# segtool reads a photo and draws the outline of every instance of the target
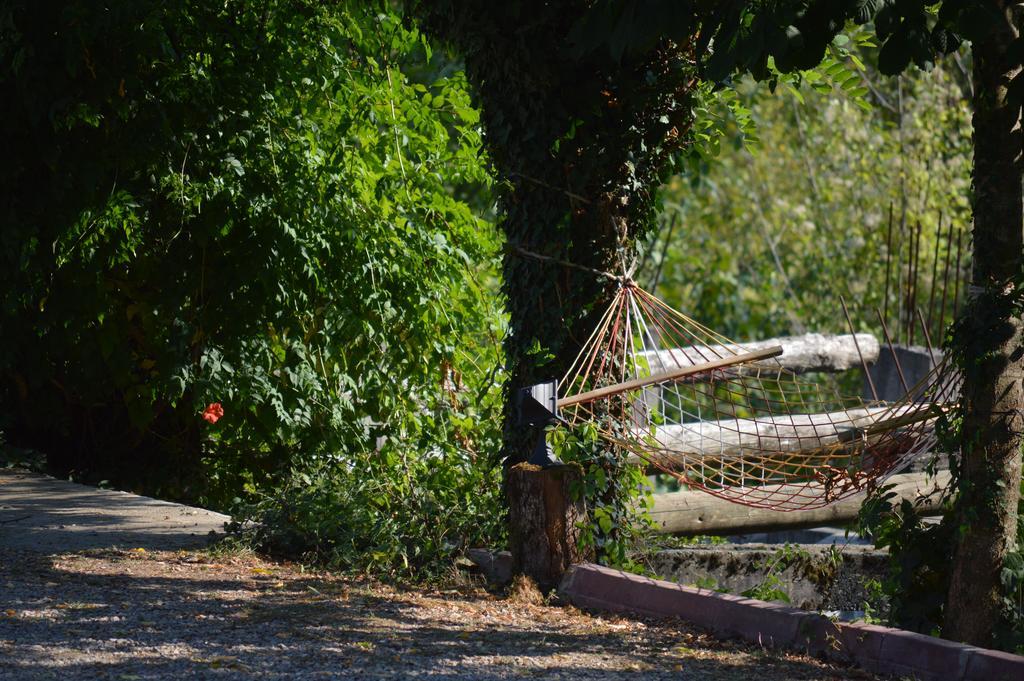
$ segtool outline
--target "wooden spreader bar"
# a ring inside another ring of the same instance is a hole
[[[783,352],[783,346],[773,346],[762,350],[723,358],[703,363],[676,369],[646,377],[642,377],[562,398],[557,401],[557,407],[562,408],[587,402],[644,387],[739,364],[749,363],[780,356]]]

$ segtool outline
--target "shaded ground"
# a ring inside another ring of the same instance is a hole
[[[530,604],[476,590],[439,592],[404,590],[317,574],[244,556],[220,557],[206,552],[96,551],[52,556],[23,552],[5,554],[0,583],[0,679],[363,678],[427,676],[439,679],[507,679],[542,674],[545,678],[586,679],[714,679],[718,680],[845,679],[874,677],[795,654],[785,654],[717,640],[680,624],[597,618],[570,609]]]
[[[98,489],[24,471],[0,470],[0,549],[20,548],[51,552],[116,546],[173,549],[206,546],[211,532],[221,533],[228,516],[205,510],[118,491]]]
[[[643,679],[769,681],[788,679],[873,679],[870,675],[803,656],[718,640],[683,624],[588,616],[574,609],[535,604],[522,597],[496,596],[478,588],[438,591],[401,589],[304,570],[299,566],[268,562],[251,555],[199,549],[159,550],[154,548],[202,545],[207,530],[218,528],[223,519],[201,510],[28,477],[14,482],[6,471],[0,477],[0,623],[0,680],[85,679],[139,680],[174,679],[361,679],[420,676],[442,679],[494,680],[536,676],[580,680]],[[84,548],[110,544],[119,548]]]

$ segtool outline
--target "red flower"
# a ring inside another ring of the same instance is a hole
[[[202,413],[202,418],[211,424],[216,423],[224,414],[224,410],[222,406],[219,402],[215,402],[208,405]]]

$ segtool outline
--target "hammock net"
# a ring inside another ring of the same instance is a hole
[[[842,396],[832,385],[796,375],[780,362],[781,348],[745,347],[727,339],[672,308],[630,282],[622,284],[601,320],[560,384],[562,396],[557,403],[568,424],[594,423],[603,439],[628,451],[632,459],[678,479],[685,487],[699,489],[732,502],[773,510],[796,511],[822,507],[876,485],[920,455],[936,448],[936,423],[956,400],[958,379],[941,363],[899,402],[887,403]]]

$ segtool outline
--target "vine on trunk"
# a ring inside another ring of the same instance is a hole
[[[507,243],[503,264],[504,296],[511,323],[504,344],[507,372],[504,444],[500,454],[507,466],[527,459],[537,432],[516,424],[512,397],[518,388],[562,375],[585,341],[616,282],[588,270],[620,272],[632,262],[634,245],[646,236],[653,222],[657,187],[674,171],[679,152],[689,144],[696,70],[692,40],[661,38],[645,49],[618,55],[581,46],[573,33],[594,4],[587,2],[550,3],[531,0],[499,4],[479,1],[414,3],[411,9],[428,31],[461,54],[480,105],[490,157],[500,182],[500,225]],[[634,476],[626,476],[623,453],[590,445],[586,446],[588,481],[585,492],[592,510],[590,535],[603,560],[623,563],[622,529],[632,526],[638,485]]]

